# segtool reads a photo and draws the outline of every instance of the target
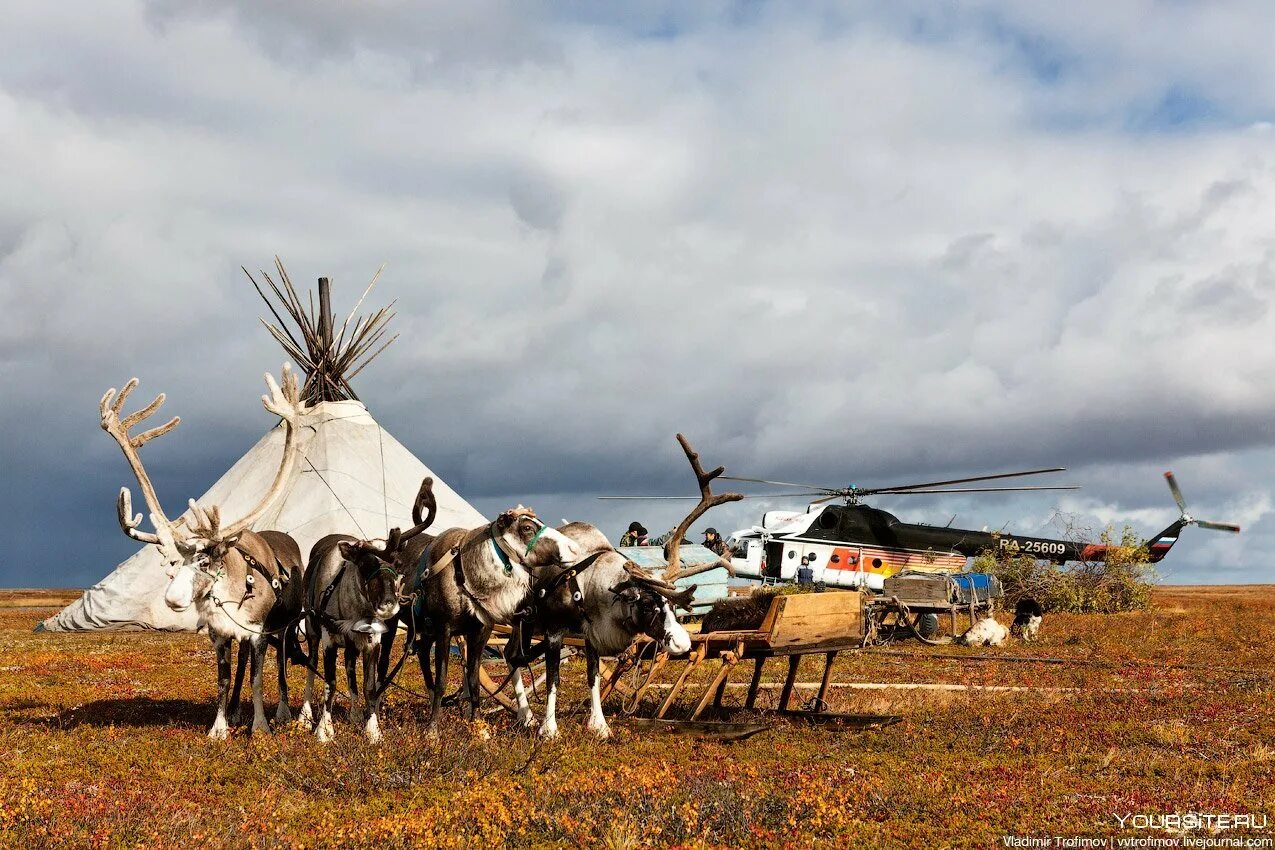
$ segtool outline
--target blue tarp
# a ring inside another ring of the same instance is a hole
[[[673,582],[680,587],[696,586],[694,608],[694,614],[704,614],[715,600],[726,597],[729,575],[725,568],[720,567],[686,578],[681,578]],[[660,577],[667,566],[661,546],[642,547],[618,547],[617,551],[647,571]],[[706,547],[696,544],[683,544],[679,551],[679,557],[684,567],[711,563],[719,557]]]

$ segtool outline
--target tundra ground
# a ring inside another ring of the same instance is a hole
[[[369,746],[339,714],[336,741],[326,746],[295,728],[249,739],[243,725],[229,742],[208,741],[216,678],[211,647],[202,636],[135,633],[32,634],[32,625],[75,595],[48,591],[0,592],[0,847],[465,847],[684,846],[697,847],[990,846],[1010,835],[1118,835],[1117,815],[1200,812],[1264,814],[1275,826],[1274,587],[1158,589],[1152,611],[1106,616],[1047,616],[1040,642],[993,650],[897,645],[894,653],[842,656],[833,681],[1023,686],[1028,691],[833,688],[832,710],[898,712],[905,721],[881,731],[857,732],[737,711],[731,719],[762,718],[771,729],[734,745],[639,733],[615,716],[612,741],[599,742],[586,733],[583,712],[561,717],[585,698],[582,661],[565,664],[559,739],[547,742],[515,728],[504,714],[488,715],[489,740],[450,710],[438,739],[422,734],[423,700],[391,689],[379,748]],[[932,657],[937,653],[1068,659],[1093,663],[972,663]],[[414,664],[400,678],[415,691],[423,686]],[[301,694],[301,670],[291,676],[294,712]],[[267,670],[268,712],[273,717],[273,671]],[[818,679],[813,659],[799,680]],[[766,689],[760,705],[774,704],[778,691]],[[742,701],[742,691],[731,689],[727,703]]]

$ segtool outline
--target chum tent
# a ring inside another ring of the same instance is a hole
[[[475,527],[488,521],[373,419],[361,402],[348,400],[319,403],[301,422],[298,460],[284,494],[253,527],[287,532],[297,540],[304,557],[315,541],[330,533],[346,533],[362,538],[383,537],[389,527],[411,527],[411,506],[425,476],[435,477],[433,491],[439,504],[435,528]],[[194,607],[180,614],[169,609],[162,598],[169,579],[157,548],[148,544],[42,626],[47,630],[134,629],[195,630],[197,614]],[[281,424],[268,433],[198,500],[200,505],[218,504],[226,516],[243,515],[270,486],[282,453],[284,429]],[[126,465],[120,462],[121,481],[129,475]]]
[[[349,387],[348,378],[385,347],[368,356],[391,314],[385,309],[355,323],[355,331],[347,336],[349,318],[336,337],[331,323],[327,279],[320,279],[320,313],[305,312],[282,266],[275,261],[283,287],[264,277],[298,326],[291,333],[278,326],[266,325],[307,374],[303,399],[312,406],[298,428],[299,454],[285,490],[267,512],[252,525],[253,530],[276,529],[293,535],[305,558],[313,544],[328,533],[344,533],[367,539],[384,536],[390,527],[410,527],[412,505],[424,477],[433,476],[438,509],[434,528],[475,527],[488,521],[373,419]],[[111,629],[195,630],[198,619],[194,606],[181,614],[166,607],[163,596],[170,577],[156,546],[146,545],[66,608],[37,627],[52,631]],[[280,422],[196,501],[202,506],[218,504],[226,517],[242,516],[267,492],[278,469],[286,431]],[[119,463],[121,483],[133,484],[125,463]]]

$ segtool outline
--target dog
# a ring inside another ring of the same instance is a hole
[[[974,624],[973,626],[957,639],[958,643],[968,646],[1000,646],[1009,638],[1009,631],[993,617],[989,616]]]
[[[1015,612],[1015,618],[1011,627],[1012,634],[1025,642],[1031,642],[1038,636],[1043,617],[1043,609],[1036,600],[1029,598],[1023,598],[1017,604]]]

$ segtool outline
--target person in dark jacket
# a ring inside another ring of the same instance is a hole
[[[648,537],[648,530],[636,521],[630,523],[627,531],[621,537],[619,543],[621,547],[650,545]]]
[[[705,529],[703,545],[720,557],[728,552],[728,546],[726,542],[719,534],[715,528],[711,527]]]

